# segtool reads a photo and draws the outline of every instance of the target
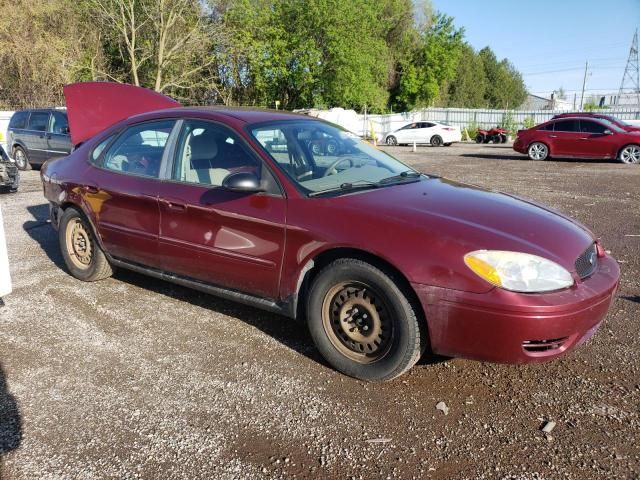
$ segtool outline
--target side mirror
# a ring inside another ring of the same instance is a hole
[[[249,193],[255,193],[264,191],[264,188],[260,186],[260,181],[255,174],[248,172],[236,172],[238,173],[233,173],[224,178],[222,183],[222,187],[229,191]]]
[[[605,135],[613,135],[613,132],[609,129],[605,129],[604,132]]]
[[[64,127],[61,129],[61,133],[67,135],[71,134],[70,133],[70,131],[69,127]]]

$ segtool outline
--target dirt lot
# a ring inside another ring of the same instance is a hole
[[[495,365],[457,359],[430,364],[424,361],[399,380],[384,384],[367,384],[337,374],[320,359],[303,324],[128,272],[91,285],[76,281],[65,272],[55,233],[49,224],[37,172],[26,172],[19,194],[0,196],[8,237],[14,292],[0,311],[0,458],[0,478],[439,478],[535,479],[640,478],[640,337],[640,168],[613,163],[564,161],[529,162],[506,146],[464,145],[443,148],[394,148],[390,151],[421,170],[535,199],[576,217],[594,230],[621,263],[623,283],[607,321],[590,342],[559,361],[535,366]],[[558,423],[549,436],[540,430],[548,419]],[[451,409],[446,416],[434,406],[442,400]]]

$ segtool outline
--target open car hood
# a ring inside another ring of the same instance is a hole
[[[166,96],[151,90],[131,85],[107,82],[82,82],[64,86],[64,91],[72,145],[77,145],[83,142],[118,122],[134,115],[161,109],[180,107],[180,103]]]

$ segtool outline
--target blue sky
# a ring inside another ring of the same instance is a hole
[[[477,50],[489,45],[499,58],[508,58],[520,71],[530,92],[536,94],[547,94],[562,86],[572,99],[574,92],[580,94],[584,73],[585,61],[589,61],[589,75],[587,79],[587,95],[599,92],[617,92],[621,82],[635,28],[640,28],[640,0],[539,0],[531,2],[496,0],[483,2],[476,0],[432,0],[433,8],[454,17],[456,26],[465,28],[467,41]]]

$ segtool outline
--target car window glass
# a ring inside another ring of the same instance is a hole
[[[254,128],[251,133],[282,171],[307,193],[315,193],[338,188],[342,185],[373,184],[389,177],[403,179],[399,174],[411,170],[406,166],[389,155],[363,142],[357,135],[318,121],[283,121]]]
[[[262,173],[262,162],[252,154],[235,133],[223,126],[211,122],[191,120],[185,121],[176,150],[176,155],[172,175],[173,180],[210,186],[221,186],[224,179],[231,173],[245,172],[254,173],[260,180]]]
[[[29,119],[28,129],[38,131],[46,131],[47,126],[49,119],[49,112],[32,112]]]
[[[138,175],[154,177],[158,176],[165,145],[175,122],[174,120],[162,120],[164,121],[151,122],[133,126],[129,128],[113,143],[104,156],[103,167],[111,170]]]
[[[435,126],[435,124],[426,122],[423,122],[421,128],[431,128]]]
[[[603,134],[607,128],[602,124],[597,122],[585,120],[580,120],[580,126],[581,132],[600,134]]]
[[[49,131],[56,134],[65,134],[69,133],[68,128],[68,121],[67,116],[64,112],[54,111],[51,116],[50,126]]]
[[[28,112],[17,112],[11,117],[9,128],[12,128],[21,129],[25,128],[28,115]]]
[[[541,128],[539,130],[549,131],[553,131],[554,129],[554,123],[550,123]]]
[[[563,120],[561,121],[555,122],[554,129],[555,132],[579,132],[578,120]]]
[[[114,136],[110,136],[95,147],[91,154],[91,157],[92,163],[97,163],[98,160],[101,154],[112,139],[113,137]]]

